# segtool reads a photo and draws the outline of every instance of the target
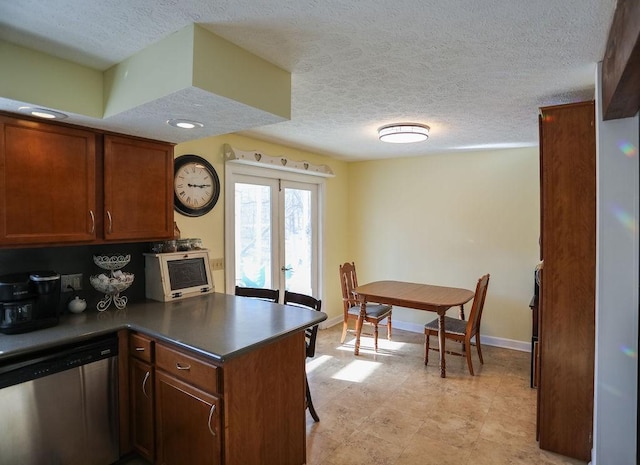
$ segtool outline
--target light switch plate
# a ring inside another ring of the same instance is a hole
[[[75,291],[82,290],[82,282],[83,274],[70,274],[66,275],[61,275],[61,292],[71,292]]]
[[[212,271],[221,270],[225,269],[224,268],[224,259],[222,258],[214,258],[210,259],[210,264]]]

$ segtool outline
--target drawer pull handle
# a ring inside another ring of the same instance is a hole
[[[188,363],[187,365],[183,365],[178,362],[177,364],[176,362],[176,368],[179,370],[190,370],[191,367]]]
[[[139,352],[141,352],[145,351],[145,348],[143,347],[135,347],[135,350]]]
[[[215,437],[216,435],[215,431],[213,430],[211,426],[211,422],[216,406],[214,403],[211,407],[211,408],[208,421],[208,427],[211,434],[211,435]]]
[[[91,233],[93,234],[95,231],[95,219],[94,212],[91,210],[89,211],[92,222],[92,226],[90,232]]]
[[[113,222],[112,219],[111,213],[108,209],[107,211],[107,216],[109,221],[108,232],[108,233],[112,233]]]
[[[148,371],[147,371],[143,380],[142,387],[143,394],[149,399],[150,398],[147,392],[146,391],[146,385],[147,381],[150,376],[150,372]]]

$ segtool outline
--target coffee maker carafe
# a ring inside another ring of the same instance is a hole
[[[32,271],[34,272],[18,273],[0,276],[0,332],[7,334],[22,333],[56,325],[59,321],[60,275],[52,271]]]

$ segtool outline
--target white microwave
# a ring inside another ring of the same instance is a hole
[[[208,250],[196,250],[170,253],[145,254],[145,293],[147,298],[154,300],[166,302],[214,292],[214,285],[211,273],[209,255]]]

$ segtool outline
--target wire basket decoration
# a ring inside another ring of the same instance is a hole
[[[90,284],[98,291],[105,294],[105,297],[98,302],[97,307],[98,311],[103,312],[113,303],[117,309],[121,310],[125,308],[128,300],[127,296],[122,296],[119,294],[131,286],[134,280],[134,274],[121,271],[121,269],[129,263],[131,256],[127,255],[99,256],[95,255],[93,258],[95,264],[102,269],[110,271],[108,274],[104,273],[97,275],[90,275]]]

